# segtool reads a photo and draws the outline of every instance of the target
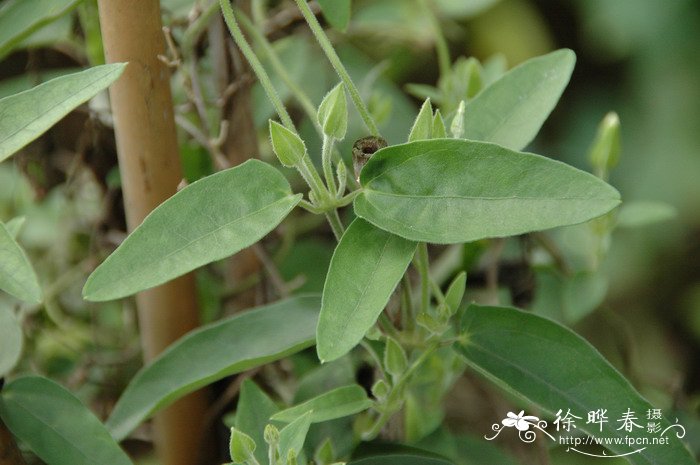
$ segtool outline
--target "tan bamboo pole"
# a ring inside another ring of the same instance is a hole
[[[129,62],[123,75],[110,89],[127,222],[130,230],[137,226],[151,210],[175,193],[182,178],[169,82],[169,70],[158,58],[165,50],[158,0],[98,0],[99,10],[105,53],[107,62]],[[183,334],[197,325],[198,313],[193,276],[187,275],[156,288],[139,293],[136,298],[145,360],[150,360]],[[205,394],[200,391],[184,398],[156,415],[154,423],[156,448],[162,465],[194,465],[200,462],[203,420],[207,402]]]

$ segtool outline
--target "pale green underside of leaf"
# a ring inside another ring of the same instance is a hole
[[[464,138],[492,142],[514,150],[522,150],[532,141],[555,106],[569,81],[576,59],[574,52],[566,48],[549,54],[531,59],[508,72],[488,87],[475,98],[467,104],[465,115]]]
[[[0,60],[4,57],[24,40],[37,30],[72,10],[76,6],[83,0],[9,0],[0,9]]]
[[[652,407],[630,384],[627,380],[606,361],[596,349],[578,335],[550,320],[513,308],[472,306],[467,309],[462,322],[462,334],[465,344],[454,346],[471,367],[502,387],[524,398],[552,416],[560,409],[584,418],[576,422],[576,427],[596,437],[623,437],[633,434],[617,429],[620,425],[616,422],[629,407],[640,418]],[[634,465],[689,465],[696,464],[689,452],[675,435],[676,429],[667,432],[670,443],[662,446],[648,446],[643,451],[625,457]],[[602,434],[597,424],[586,424],[586,413],[600,408],[608,409],[609,424],[605,425]],[[608,446],[613,453],[624,454],[641,447],[629,447],[623,444]],[[669,426],[669,422],[663,419],[662,428]]]
[[[12,310],[4,304],[0,304],[0,377],[5,376],[16,364],[22,352],[23,338],[22,330],[19,323]]]
[[[333,255],[324,287],[322,307],[317,330],[317,350],[319,359],[325,362],[336,359],[345,354],[358,344],[377,319],[409,264],[416,248],[416,244],[377,228],[362,219],[356,219],[345,232]]]
[[[119,63],[107,65],[97,66],[78,73],[58,77],[24,92],[0,99],[0,162],[1,162],[38,137],[71,111],[107,87],[120,76],[126,65]]]
[[[246,312],[189,333],[169,348],[150,364],[142,369],[133,379],[116,405],[106,425],[116,439],[121,440],[150,415],[181,397],[207,384],[233,374],[280,359],[313,345],[320,300],[319,296],[300,296]]]
[[[364,388],[356,384],[352,384],[334,389],[320,395],[300,404],[281,411],[271,416],[272,420],[284,422],[292,422],[311,410],[311,422],[316,423],[344,417],[363,411],[369,408],[373,405],[373,401],[368,398]]]
[[[24,251],[15,240],[4,224],[0,221],[0,289],[16,297],[21,300],[32,303],[39,303],[42,299],[42,294],[36,274]]]
[[[169,281],[201,266],[234,254],[258,241],[281,222],[302,197],[292,194],[289,184],[280,172],[266,163],[256,160],[250,160],[240,165],[204,178],[188,186],[160,205],[136,228],[110,257],[94,271],[87,281],[83,293],[86,300],[101,301],[124,297]]]
[[[71,393],[51,380],[35,376],[17,378],[4,387],[0,396],[0,416],[11,432],[45,462],[52,465],[93,465],[97,464],[130,465],[131,461],[112,438],[102,423]]]
[[[485,238],[509,236],[584,222],[607,213],[620,203],[619,193],[612,187],[594,176],[557,161],[533,154],[517,152],[490,143],[450,139],[438,139],[393,146],[377,151],[361,172],[362,193],[355,200],[355,213],[382,229],[411,240],[445,244],[467,242]]]

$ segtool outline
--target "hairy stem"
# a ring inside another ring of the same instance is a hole
[[[291,77],[272,46],[266,38],[243,12],[236,8],[234,11],[241,24],[246,31],[257,45],[262,48],[269,60],[270,64],[275,72],[282,80],[315,126],[319,135],[323,134],[316,118],[316,110],[311,100],[303,90]]]
[[[323,50],[334,69],[347,88],[350,94],[354,104],[370,134],[376,137],[380,136],[378,128],[362,99],[358,90],[341,61],[321,26],[305,0],[295,0],[300,10],[316,39]]]
[[[263,88],[268,98],[273,105],[283,125],[288,129],[296,133],[296,129],[290,116],[273,85],[266,71],[248,43],[237,22],[231,5],[229,0],[218,0],[226,23],[235,42],[250,65]]]

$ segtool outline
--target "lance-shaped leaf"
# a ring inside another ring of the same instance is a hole
[[[303,446],[307,436],[311,422],[312,411],[307,411],[306,413],[300,416],[283,428],[280,432],[278,449],[280,457],[287,457],[291,450],[298,456],[303,450]]]
[[[431,104],[430,99],[426,99],[423,104],[413,124],[408,136],[408,142],[419,140],[431,139],[432,135],[433,117],[432,105]]]
[[[300,404],[281,411],[271,416],[272,420],[284,422],[292,422],[301,416],[311,411],[310,419],[311,423],[316,423],[340,418],[364,411],[373,405],[373,401],[368,398],[364,388],[356,384],[352,384],[334,389]]]
[[[325,135],[330,136],[338,140],[342,140],[345,136],[347,128],[348,119],[347,104],[344,84],[341,82],[332,89],[324,98],[319,107],[317,114],[317,119]]]
[[[512,151],[494,144],[472,141],[443,139],[416,142],[384,148],[374,154],[361,173],[362,192],[355,200],[355,214],[383,229],[411,240],[438,243],[460,243],[492,237],[503,237],[583,222],[607,213],[620,203],[619,193],[612,187],[594,176],[557,161],[537,155]]]
[[[106,425],[114,437],[121,440],[141,422],[157,410],[166,406],[183,396],[207,384],[233,374],[277,360],[313,345],[320,300],[317,296],[300,296],[243,313],[191,332],[170,347],[135,376],[116,405]],[[246,431],[249,435],[255,432]]]
[[[240,165],[204,178],[186,187],[155,209],[127,238],[112,255],[91,274],[82,293],[87,300],[102,301],[123,297],[166,282],[205,264],[227,257],[258,241],[283,220],[300,199],[302,195],[294,195],[283,175],[269,164],[256,160],[250,160]]]
[[[24,251],[16,241],[13,236],[3,223],[0,221],[0,289],[26,302],[37,303],[41,302],[42,298],[42,294],[36,274]]]
[[[663,430],[670,427],[664,434],[669,442],[663,446],[628,446],[624,441],[626,436],[650,437],[643,428],[628,432],[617,421],[629,409],[640,417],[653,408],[615,368],[610,365],[594,347],[572,331],[550,320],[512,308],[470,305],[463,317],[460,338],[462,342],[454,346],[470,366],[503,388],[523,398],[553,416],[561,409],[584,419],[574,422],[577,428],[595,437],[611,437],[614,441],[604,446],[616,454],[632,453],[624,458],[636,465],[691,465],[696,463],[677,435],[684,436],[682,425],[672,427],[666,419],[658,420]],[[602,426],[602,433],[599,424],[585,422],[587,412],[606,408],[609,423]],[[614,443],[619,437],[621,444]]]
[[[125,64],[112,64],[94,67],[81,72],[59,77],[26,91],[0,99],[0,162],[6,159],[24,146],[38,137],[71,111],[107,87],[120,76],[124,69]]]
[[[359,343],[364,335],[373,325],[388,302],[391,295],[406,269],[415,251],[416,244],[377,228],[361,219],[356,219],[345,232],[333,255],[324,287],[321,312],[317,332],[317,351],[320,360],[325,362],[337,359],[348,352]]]
[[[24,443],[39,457],[45,462],[52,465],[92,465],[99,464],[122,465],[132,465],[131,461],[115,442],[101,422],[71,393],[51,380],[35,376],[17,378],[4,387],[0,395],[0,416],[12,433]]]
[[[521,150],[532,141],[555,106],[569,81],[576,59],[573,50],[562,49],[543,56],[531,59],[511,70],[484,90],[467,104],[465,115],[464,138],[492,142],[516,150]]]

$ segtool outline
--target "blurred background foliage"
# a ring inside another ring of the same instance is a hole
[[[586,337],[653,402],[681,420],[696,455],[700,449],[700,135],[700,3],[694,0],[435,0],[429,2],[447,39],[453,63],[459,57],[476,57],[484,66],[484,80],[533,57],[564,46],[575,50],[578,60],[568,90],[530,149],[589,171],[588,155],[599,121],[612,109],[620,115],[622,147],[620,162],[609,177],[627,202],[654,202],[655,207],[620,222],[611,237],[597,236],[594,224],[548,232],[545,239],[554,243],[573,275],[565,276],[551,262],[534,259],[531,273],[516,267],[524,246],[521,239],[509,239],[502,248],[501,301],[518,303],[569,324]],[[3,294],[1,300],[21,312],[25,337],[24,357],[15,372],[30,370],[61,380],[104,417],[141,362],[131,301],[87,305],[79,295],[86,276],[125,236],[113,135],[105,96],[74,112],[9,163],[0,164],[0,219],[25,218],[18,240],[28,249],[45,291],[45,306],[22,307]],[[331,37],[390,143],[404,141],[421,102],[413,89],[437,85],[439,76],[434,29],[421,1],[410,0],[354,0],[348,31],[331,31]],[[6,96],[82,66],[103,63],[96,1],[64,1],[25,37],[19,37],[12,49],[0,51],[0,96]],[[453,431],[473,435],[459,440],[439,430],[423,442],[437,450],[464,450],[462,463],[518,463],[479,439],[514,400],[469,376],[456,382],[446,409],[433,419],[418,416],[414,424],[446,421]],[[337,79],[290,2],[270,1],[265,32],[289,74],[317,105]],[[320,291],[332,251],[332,236],[307,215],[298,214],[268,242],[281,276],[297,292]],[[461,248],[434,248],[444,281],[466,268],[473,298],[483,298],[483,270],[491,257],[492,245],[474,244]],[[204,322],[220,317],[234,295],[266,278],[252,275],[249,282],[225,283],[220,263],[198,272]],[[176,50],[193,20],[209,3],[192,0],[163,0],[164,19]],[[214,171],[210,155],[186,130],[181,130],[181,154],[187,180],[193,181]],[[253,114],[263,159],[274,161],[265,130],[274,111],[257,84],[252,89]],[[197,44],[197,67],[206,103],[217,100],[214,54],[204,39]],[[271,71],[276,87],[291,107],[312,155],[321,152],[317,135],[279,76]],[[172,84],[180,117],[192,120],[183,66],[174,66]],[[364,135],[358,116],[351,113],[351,125],[340,151],[349,159],[351,142]],[[297,356],[294,363],[298,375],[315,368],[311,357]],[[512,453],[525,463],[533,451],[508,443]],[[571,454],[553,452],[552,463],[573,463]],[[288,388],[270,378],[267,382],[284,394]],[[15,1],[0,2],[0,24],[5,10]],[[211,125],[218,125],[216,110],[210,112]],[[529,295],[519,301],[515,288]],[[290,170],[290,181],[301,186]]]

